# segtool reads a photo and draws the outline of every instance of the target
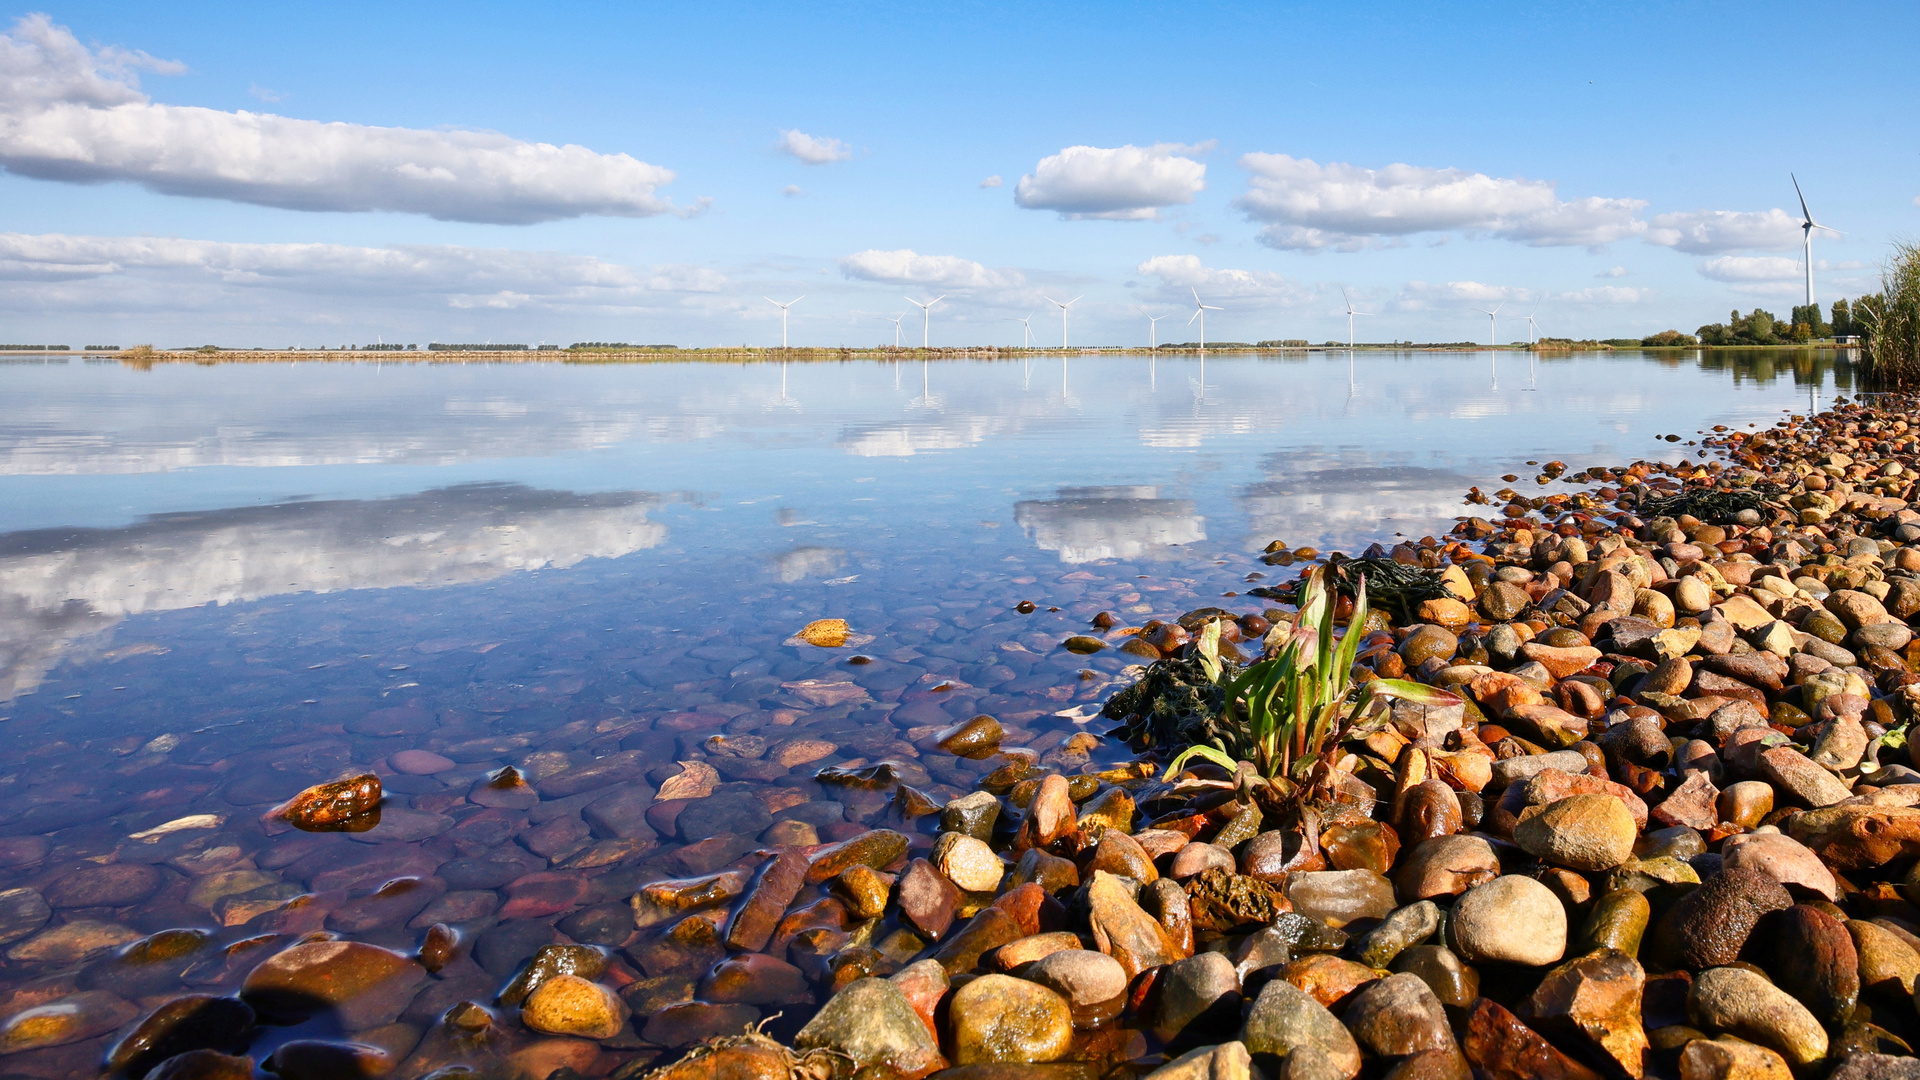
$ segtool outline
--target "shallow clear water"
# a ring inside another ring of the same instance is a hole
[[[1058,645],[1104,609],[1131,623],[1213,604],[1253,611],[1265,605],[1236,594],[1271,539],[1326,550],[1446,531],[1468,486],[1538,490],[1528,460],[1585,466],[1693,453],[1655,437],[1800,413],[1850,385],[1832,353],[1526,356],[1522,354],[1331,352],[1295,357],[1113,358],[792,364],[123,366],[82,362],[0,365],[0,887],[53,888],[77,867],[138,860],[163,867],[159,890],[122,906],[58,908],[49,926],[85,916],[140,932],[229,921],[237,939],[254,909],[195,889],[215,867],[261,873],[241,899],[355,889],[481,853],[527,872],[568,865],[605,833],[528,841],[531,817],[463,835],[485,813],[462,797],[485,772],[513,762],[537,777],[620,750],[644,750],[648,765],[701,756],[700,737],[715,731],[829,739],[837,750],[772,781],[830,801],[809,778],[822,764],[911,757],[932,726],[988,711],[1004,720],[1010,741],[1057,748],[1107,693],[1121,655],[1073,656]],[[372,834],[271,837],[256,822],[261,811],[308,785],[370,767],[390,778],[387,822]],[[579,904],[616,901],[638,881],[693,869],[671,837],[586,871],[603,885]],[[844,651],[783,644],[804,623],[845,617],[876,662],[850,667]],[[938,798],[968,789],[976,774],[932,754],[908,776]],[[457,766],[433,776],[394,777],[386,758],[406,748],[447,752]],[[131,833],[203,812],[221,823],[142,847]],[[10,960],[0,982],[39,979],[69,961]],[[807,696],[804,679],[859,686],[850,704]],[[356,936],[408,948],[419,931],[396,923]],[[506,925],[482,902],[461,927],[476,936]],[[371,861],[366,882],[346,872],[368,845],[407,858]],[[879,808],[848,797],[842,824],[873,820]],[[226,862],[193,856],[225,844],[240,850]]]

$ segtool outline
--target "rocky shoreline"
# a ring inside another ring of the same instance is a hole
[[[264,813],[248,851],[186,846],[206,824],[183,818],[130,837],[121,854],[0,895],[0,942],[8,943],[0,1076],[359,1077],[949,1078],[955,1080],[1506,1078],[1919,1077],[1920,781],[1905,738],[1920,695],[1919,403],[1884,397],[1756,431],[1715,431],[1701,441],[1712,459],[1540,473],[1541,496],[1469,494],[1500,512],[1464,520],[1452,535],[1365,553],[1435,586],[1364,627],[1358,677],[1411,679],[1456,693],[1456,705],[1395,705],[1381,726],[1336,748],[1326,796],[1288,805],[1211,765],[1165,777],[1166,747],[1133,759],[1087,726],[1115,688],[1090,669],[1058,715],[1017,720],[1047,736],[1016,747],[1006,717],[937,724],[922,704],[952,685],[915,687],[891,713],[860,714],[866,690],[830,679],[786,687],[825,721],[781,738],[779,718],[707,736],[699,713],[650,733],[584,724],[580,760],[520,761],[400,809],[390,796],[414,777],[456,776],[466,743],[390,752],[377,772],[319,785]],[[1105,614],[1065,647],[1177,663],[1209,622],[1232,653],[1250,659],[1288,610],[1236,603],[1132,628]],[[455,858],[317,861],[294,891],[262,872],[314,860],[319,841],[381,830],[465,837]],[[211,901],[227,930],[130,931],[113,913],[150,899],[174,870],[230,889]],[[853,652],[860,628],[822,621],[796,635],[798,647]],[[543,856],[546,869],[487,858],[488,822]],[[46,858],[12,838],[0,843],[6,866]],[[1318,555],[1273,550],[1266,574]]]

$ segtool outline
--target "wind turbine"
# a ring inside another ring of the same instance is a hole
[[[1497,347],[1497,313],[1504,305],[1504,301],[1493,309],[1474,309],[1482,313],[1488,314],[1490,318],[1490,347]]]
[[[943,293],[942,295],[924,303],[910,297],[906,297],[910,302],[923,309],[923,349],[930,348],[930,308],[945,298]]]
[[[1540,305],[1537,304],[1533,312],[1528,314],[1525,318],[1525,320],[1529,326],[1529,343],[1536,346],[1538,342],[1537,328],[1537,324],[1534,319]]]
[[[1010,320],[1020,323],[1023,327],[1023,341],[1022,348],[1030,348],[1032,339],[1030,321],[1033,316],[1031,314],[1025,318]]]
[[[1803,218],[1801,225],[1803,232],[1803,259],[1805,270],[1806,304],[1810,306],[1815,304],[1813,286],[1813,266],[1811,258],[1811,234],[1816,229],[1828,231],[1840,235],[1838,231],[1817,223],[1812,219],[1803,194],[1797,185],[1797,178],[1790,173],[1802,208]]]
[[[1344,287],[1342,292],[1345,305],[1349,331],[1349,340],[1348,347],[1350,352],[1354,347],[1354,335],[1353,320],[1356,315],[1370,315],[1374,313],[1368,313],[1354,309]]]
[[[1205,330],[1204,313],[1208,310],[1222,310],[1224,308],[1202,304],[1197,295],[1197,291],[1191,288],[1196,306],[1194,315],[1190,317],[1188,325],[1192,325],[1195,319],[1199,319],[1200,339],[1200,350],[1204,355],[1205,349]]]
[[[896,328],[896,335],[894,345],[895,350],[901,347],[900,339],[901,333],[901,323],[904,317],[904,313],[891,318],[887,318],[883,317],[883,320],[892,322]]]
[[[782,310],[782,349],[788,348],[788,309],[805,297],[798,297],[783,304],[763,296],[769,302]]]
[[[1540,304],[1536,304],[1535,310],[1525,317],[1529,327],[1529,385],[1525,390],[1531,393],[1537,389],[1535,385],[1537,374],[1537,351],[1538,336],[1535,318]]]
[[[1044,299],[1060,308],[1062,317],[1062,349],[1068,348],[1067,332],[1068,320],[1068,309],[1082,297],[1077,296],[1072,300],[1063,303],[1052,299],[1042,294]]]

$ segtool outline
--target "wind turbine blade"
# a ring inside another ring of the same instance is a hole
[[[1203,309],[1204,308],[1196,308],[1194,315],[1189,318],[1187,325],[1191,326],[1195,320],[1199,317]]]
[[[1790,173],[1790,178],[1793,183],[1803,211],[1803,220],[1811,224],[1812,220],[1803,193],[1799,187],[1797,181],[1797,177]]]
[[[1196,305],[1201,305],[1197,294],[1197,289],[1190,287],[1190,292],[1192,292]]]
[[[1841,231],[1816,223],[1812,223],[1811,227],[1817,229],[1839,235],[1844,235]]]
[[[1066,306],[1070,306],[1075,303],[1082,299],[1084,294],[1080,296],[1076,296],[1073,300],[1067,302]]]
[[[936,304],[945,298],[945,294],[942,294],[933,300],[929,302],[929,306]]]

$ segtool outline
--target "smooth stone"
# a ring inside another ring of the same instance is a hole
[[[967,892],[988,892],[997,888],[1006,872],[1006,865],[986,843],[972,836],[956,832],[942,833],[933,847],[932,864],[956,886]]]
[[[1791,837],[1780,833],[1746,833],[1727,837],[1722,846],[1722,870],[1749,869],[1763,873],[1784,885],[1804,888],[1830,901],[1839,900],[1839,883],[1832,872],[1812,850]]]
[[[382,784],[375,774],[362,775],[309,787],[272,812],[272,816],[282,819],[296,828],[307,832],[356,831],[379,809],[382,798]]]
[[[1440,929],[1441,911],[1433,902],[1424,900],[1395,910],[1377,926],[1354,943],[1353,955],[1359,962],[1375,968],[1387,968],[1405,948],[1425,942]]]
[[[989,792],[977,791],[952,800],[942,809],[940,827],[943,832],[960,833],[984,842],[990,841],[1001,810],[1000,800]]]
[[[1210,843],[1195,841],[1186,844],[1175,854],[1169,867],[1168,876],[1178,880],[1184,880],[1198,875],[1208,870],[1217,868],[1232,872],[1237,868],[1231,852]]]
[[[1475,835],[1450,835],[1422,841],[1402,858],[1394,876],[1400,896],[1408,900],[1421,900],[1444,896],[1457,896],[1500,875],[1500,865],[1490,843],[1483,837]]]
[[[1296,912],[1338,929],[1357,919],[1383,918],[1397,906],[1392,882],[1380,874],[1369,870],[1295,872],[1288,877],[1285,886],[1288,899]]]
[[[1362,1062],[1360,1049],[1352,1034],[1325,1006],[1287,981],[1276,979],[1266,984],[1247,1013],[1240,1034],[1240,1040],[1252,1054],[1284,1058],[1304,1050],[1319,1056],[1331,1065],[1341,1080],[1349,1080],[1358,1075]]]
[[[34,889],[22,887],[0,891],[0,945],[7,944],[29,936],[50,921],[52,909],[40,892]]]
[[[1601,794],[1575,794],[1524,814],[1514,830],[1514,841],[1527,852],[1550,863],[1582,871],[1609,870],[1630,858],[1638,830],[1631,814],[1621,799]]]
[[[1175,1045],[1191,1045],[1197,1042],[1214,1042],[1233,1030],[1240,1020],[1241,997],[1238,977],[1231,960],[1221,952],[1205,952],[1164,966],[1155,975],[1147,1011],[1147,1023],[1162,1041]]]
[[[1116,829],[1107,829],[1102,834],[1086,867],[1088,872],[1101,871],[1151,884],[1160,878],[1152,858],[1136,840]]]
[[[1096,870],[1086,888],[1090,927],[1097,947],[1120,962],[1131,978],[1146,970],[1182,958],[1185,954],[1164,925],[1145,912],[1114,875]]]
[[[118,863],[79,869],[57,878],[42,890],[46,902],[55,909],[85,907],[123,907],[139,903],[151,896],[163,886],[165,876],[157,867],[141,864]]]
[[[1430,1050],[1450,1050],[1456,1047],[1443,1006],[1438,998],[1422,979],[1410,973],[1398,973],[1377,981],[1360,992],[1343,1013],[1343,1021],[1360,1045],[1380,1057],[1402,1057]]]
[[[456,767],[456,762],[435,752],[417,749],[410,749],[397,752],[389,756],[388,763],[395,771],[409,775],[431,775],[447,771]]]
[[[1066,1001],[1043,985],[1004,975],[990,974],[976,978],[955,992],[950,1005],[953,1057],[956,1066],[993,1062],[1022,1062],[1043,1063],[1058,1060],[1068,1052],[1073,1037],[1072,1014]]]
[[[1854,1053],[1843,1058],[1829,1075],[1828,1080],[1920,1080],[1920,1059],[1873,1053]]]
[[[1292,960],[1282,972],[1282,978],[1329,1007],[1347,998],[1357,989],[1383,977],[1384,972],[1340,957],[1324,954],[1308,954]]]
[[[976,759],[988,757],[997,752],[1004,737],[1004,728],[993,716],[981,715],[941,730],[935,737],[936,743],[941,750],[963,758]]]
[[[546,979],[529,995],[521,1009],[521,1020],[529,1028],[546,1034],[597,1039],[612,1038],[624,1029],[628,1014],[627,1006],[614,992],[602,985],[576,975],[560,974]]]
[[[1849,920],[1845,925],[1855,945],[1863,992],[1870,992],[1883,999],[1903,1003],[1913,999],[1920,973],[1920,951],[1916,951],[1905,938],[1878,924],[1860,920]]]
[[[99,1036],[116,1029],[138,1015],[138,1008],[114,994],[95,990],[70,995],[20,1011],[0,1023],[0,1056],[70,1044]]]
[[[120,924],[89,919],[76,919],[44,930],[16,944],[6,952],[9,959],[28,963],[72,963],[106,950],[130,943],[142,937],[137,931]]]
[[[825,1049],[844,1054],[855,1069],[885,1068],[910,1076],[921,1076],[944,1063],[933,1035],[901,988],[884,979],[864,978],[852,982],[835,994],[794,1037],[793,1044],[798,1050]]]
[[[1656,923],[1645,949],[1656,963],[1697,970],[1734,963],[1762,914],[1792,906],[1792,898],[1778,882],[1757,870],[1721,870],[1676,902]]]
[[[1527,877],[1504,875],[1468,891],[1454,904],[1447,928],[1455,951],[1469,963],[1510,963],[1537,967],[1556,963],[1564,956],[1568,935],[1567,914],[1559,899],[1544,884]]]
[[[108,1053],[107,1062],[110,1069],[140,1076],[170,1057],[201,1049],[237,1054],[245,1050],[252,1037],[255,1019],[254,1010],[235,998],[198,994],[177,997],[153,1010]]]
[[[1607,891],[1595,898],[1576,941],[1575,951],[1584,953],[1602,949],[1618,951],[1628,956],[1637,956],[1651,913],[1651,906],[1643,892],[1622,888]]]
[[[1821,1022],[1838,1028],[1850,1019],[1860,996],[1860,957],[1844,922],[1817,908],[1802,904],[1764,915],[1747,951],[1759,953],[1758,961],[1779,987],[1807,1007]]]
[[[1248,1050],[1241,1042],[1231,1041],[1219,1045],[1202,1047],[1190,1051],[1147,1075],[1146,1080],[1255,1080],[1262,1075],[1254,1071]],[[943,1080],[1086,1080],[1082,1077],[1010,1076],[957,1076],[958,1069],[943,1074]]]
[[[1067,949],[1048,954],[1020,970],[1019,975],[1050,989],[1076,1007],[1085,1008],[1109,1002],[1125,993],[1129,980],[1126,971],[1118,961],[1104,953],[1081,949]]]
[[[353,1007],[368,999],[397,996],[427,977],[424,969],[416,961],[391,951],[363,943],[337,940],[299,943],[261,962],[246,976],[239,996],[264,1019],[275,1022],[295,1022],[331,1008],[345,1016],[362,1017],[362,1011]]]
[[[1416,945],[1405,950],[1395,959],[1392,970],[1417,975],[1426,983],[1443,1005],[1458,1009],[1466,1009],[1479,995],[1480,977],[1477,971],[1463,963],[1452,950],[1440,945]]]
[[[361,1042],[338,1042],[323,1040],[302,1039],[286,1042],[277,1047],[262,1065],[264,1069],[283,1080],[372,1080],[390,1073],[397,1065],[396,1055],[384,1048]]]
[[[1740,967],[1717,967],[1698,974],[1688,996],[1688,1013],[1695,1026],[1703,1030],[1727,1032],[1776,1050],[1793,1065],[1808,1066],[1827,1056],[1828,1038],[1817,1019],[1802,1004],[1762,976]]]
[[[925,859],[914,859],[901,876],[896,890],[897,906],[904,921],[933,941],[940,939],[953,924],[960,899],[958,888]]]
[[[1786,1060],[1768,1048],[1733,1038],[1721,1039],[1694,1038],[1687,1042],[1681,1050],[1679,1067],[1682,1080],[1792,1080],[1793,1074]]]
[[[540,948],[498,996],[499,1002],[511,1006],[522,1006],[538,988],[550,979],[564,974],[590,979],[596,978],[607,969],[607,956],[602,950],[580,944],[549,944]]]

